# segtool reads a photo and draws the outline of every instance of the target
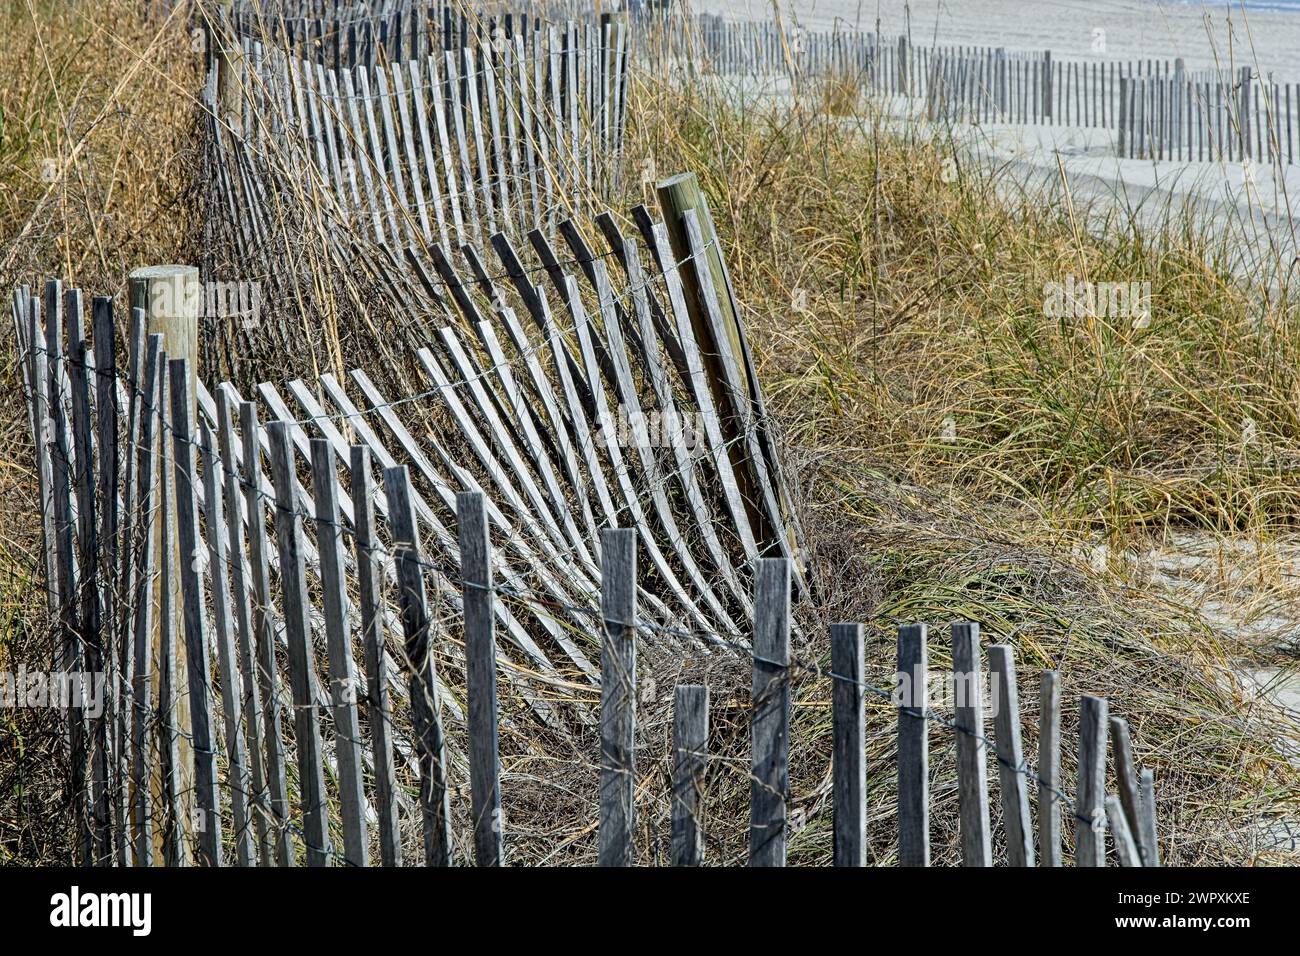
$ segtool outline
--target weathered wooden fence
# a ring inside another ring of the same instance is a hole
[[[1243,67],[1235,77],[1185,78],[1181,74],[1125,78],[1121,90],[1118,124],[1118,147],[1121,157],[1136,158],[1239,162],[1247,159],[1263,164],[1294,164],[1300,132],[1300,84],[1280,83],[1259,77],[1250,67]]]
[[[522,236],[533,224],[554,223],[557,213],[590,212],[595,198],[608,195],[617,185],[626,115],[628,35],[622,22],[568,24],[476,39],[470,44],[409,60],[330,68],[248,38],[216,60],[210,87],[211,168],[221,193],[218,205],[233,220],[267,220],[267,194],[290,190],[276,181],[289,179],[304,201],[325,205],[332,221],[383,244],[484,242],[498,230]]]
[[[921,98],[929,120],[1100,128],[1114,131],[1117,151],[1121,157],[1210,161],[1252,159],[1259,163],[1294,164],[1300,134],[1300,84],[1280,82],[1245,65],[1232,71],[1187,70],[1182,60],[1064,60],[1050,52],[1013,52],[999,47],[916,45],[905,36],[889,37],[849,28],[815,31],[769,21],[735,22],[706,14],[693,19],[647,17],[635,22],[640,33],[648,37],[642,54],[721,76],[853,80],[885,96]]]
[[[569,322],[559,322],[507,239],[494,246],[536,331],[530,337],[484,269],[463,283],[445,261],[434,264],[462,318],[419,353],[430,388],[391,401],[365,372],[278,388],[264,382],[249,401],[227,382],[210,393],[152,325],[160,312],[197,314],[197,290],[143,283],[121,348],[113,300],[95,298],[88,336],[81,293],[51,280],[40,297],[20,288],[13,303],[35,443],[51,616],[60,631],[58,671],[108,674],[108,705],[99,718],[68,710],[68,743],[83,861],[124,865],[264,865],[402,862],[401,820],[419,820],[426,864],[454,862],[451,800],[469,781],[471,840],[478,863],[507,861],[512,833],[499,814],[498,734],[531,725],[559,735],[600,722],[600,863],[633,863],[637,651],[753,658],[752,864],[782,864],[786,853],[791,676],[825,666],[790,656],[791,600],[813,599],[796,562],[798,533],[744,343],[733,352],[722,309],[725,267],[677,183],[662,186],[671,229],[638,212],[654,271],[641,267],[641,245],[601,218],[610,252],[561,263],[539,238],[540,273],[562,297]],[[984,698],[969,695],[947,719],[913,696],[899,698],[900,860],[927,862],[927,727],[946,726],[958,739],[963,860],[991,862],[986,758],[995,753],[1015,863],[1030,863],[1028,781],[1037,780],[1042,863],[1060,861],[1060,812],[1075,823],[1078,862],[1102,862],[1106,821],[1121,862],[1154,853],[1153,800],[1142,803],[1124,726],[1113,722],[1122,809],[1104,803],[1105,702],[1085,697],[1077,799],[1064,797],[1059,779],[1056,677],[1045,677],[1038,771],[1024,762],[1010,648],[990,648],[996,721],[992,740],[984,735]],[[837,862],[864,862],[864,694],[893,694],[864,682],[861,628],[846,624],[833,631]],[[700,863],[709,814],[700,797],[708,718],[707,690],[679,687],[672,860]],[[699,411],[700,445],[636,435],[651,409],[670,422]],[[954,628],[954,673],[981,674],[977,625]],[[899,672],[925,673],[924,628],[900,630]],[[626,281],[612,282],[604,258],[618,262]],[[578,251],[582,237],[572,223],[562,230]],[[633,427],[614,421],[614,402]]]

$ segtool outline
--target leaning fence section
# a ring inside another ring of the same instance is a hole
[[[637,211],[641,242],[601,217],[608,252],[595,253],[573,223],[562,229],[577,255],[563,260],[539,237],[534,268],[501,236],[495,248],[509,284],[499,288],[482,267],[471,280],[438,260],[428,282],[463,313],[419,354],[429,388],[393,399],[363,370],[241,394],[230,382],[207,390],[168,323],[189,306],[188,278],[154,269],[132,277],[133,306],[121,344],[113,299],[94,298],[88,330],[81,292],[52,281],[39,293],[20,288],[13,301],[38,464],[50,609],[60,633],[58,669],[108,673],[108,707],[95,720],[69,707],[66,727],[82,861],[117,865],[508,863],[514,835],[500,813],[502,742],[541,733],[562,739],[598,729],[598,862],[635,863],[638,676],[653,660],[683,655],[732,657],[753,666],[750,863],[784,864],[788,835],[791,685],[802,675],[830,675],[835,723],[835,862],[866,863],[865,699],[884,695],[898,706],[899,862],[928,863],[928,734],[935,727],[957,740],[963,861],[992,862],[987,762],[997,760],[1011,864],[1059,863],[1069,825],[1078,863],[1103,863],[1107,834],[1120,862],[1155,861],[1154,801],[1143,793],[1122,722],[1106,721],[1105,700],[1083,699],[1076,797],[1068,797],[1059,772],[1059,676],[1044,674],[1037,769],[1022,752],[1013,650],[982,646],[974,623],[952,630],[955,675],[998,674],[991,735],[978,691],[946,718],[927,705],[925,628],[899,630],[898,672],[917,677],[905,695],[867,682],[859,625],[834,627],[829,661],[791,655],[792,605],[813,601],[789,496],[744,345],[732,352],[722,300],[726,269],[677,182],[662,187],[669,224]],[[708,690],[692,684],[675,689],[672,861],[707,863]],[[643,431],[648,411],[699,417],[700,443],[649,440]],[[1103,773],[1108,727],[1116,742],[1115,798],[1108,797]],[[1030,783],[1037,795],[1038,853],[1030,832]],[[561,296],[553,314],[541,281]]]

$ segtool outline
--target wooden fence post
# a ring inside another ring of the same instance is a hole
[[[195,446],[192,439],[191,394],[192,373],[187,358],[172,358],[169,362],[169,373],[176,499],[176,522],[181,560],[179,567],[190,709],[196,816],[189,824],[197,833],[198,862],[208,866],[222,866],[222,829],[218,798],[216,756],[211,726],[212,694],[208,651],[209,641],[205,600],[202,584],[202,565],[206,556],[200,542]]]
[[[1038,738],[1038,797],[1039,853],[1040,865],[1044,867],[1061,867],[1061,814],[1058,793],[1060,786],[1060,674],[1053,670],[1044,670],[1041,675],[1040,692],[1040,724]]]
[[[422,810],[426,866],[447,866],[451,865],[451,841],[444,733],[441,722],[436,670],[430,639],[431,621],[422,566],[423,560],[419,530],[416,524],[412,491],[406,466],[385,468],[384,481],[397,570],[400,614],[403,627],[413,729],[416,740],[421,779],[420,805]]]
[[[355,514],[355,547],[363,642],[365,653],[369,718],[374,765],[375,797],[382,865],[389,867],[401,866],[402,856],[396,798],[396,784],[392,737],[392,724],[387,680],[384,671],[384,626],[381,614],[382,605],[380,550],[375,521],[375,495],[369,450],[363,445],[351,445],[350,450],[351,493]]]
[[[198,267],[179,265],[159,265],[133,269],[128,278],[130,308],[144,310],[147,333],[163,335],[162,346],[169,359],[187,359],[191,377],[198,373],[199,320],[202,299]],[[187,835],[191,832],[194,785],[190,748],[191,724],[189,697],[183,695],[175,703],[174,719],[181,772],[180,787],[181,825]],[[172,593],[164,603],[160,590],[155,590],[153,600],[161,607],[166,602],[173,617],[165,624],[160,618],[153,623],[152,656],[157,661],[162,659],[162,635],[168,625],[174,633],[184,632],[183,603],[177,575],[171,574]],[[176,494],[174,476],[167,468],[157,475],[158,485],[156,492],[167,511],[174,515]],[[174,542],[170,550],[161,542],[155,551],[162,571],[178,567],[183,559]],[[196,402],[195,379],[189,380],[190,420],[195,420]],[[177,645],[176,669],[186,668],[185,648]],[[161,675],[154,673],[153,694],[161,701]],[[161,780],[155,780],[155,805],[160,805],[163,789]],[[159,589],[167,577],[165,573],[159,576]],[[155,533],[162,533],[159,524]]]
[[[351,647],[351,633],[344,566],[343,528],[340,515],[338,478],[334,450],[327,438],[313,438],[310,443],[313,489],[327,647],[330,694],[335,726],[335,741],[340,811],[343,827],[345,860],[351,865],[365,867],[369,861],[363,785],[361,732],[357,709],[357,681]]]
[[[309,866],[328,866],[332,854],[329,832],[321,740],[317,704],[314,649],[310,633],[304,551],[303,518],[296,489],[297,478],[294,450],[288,422],[273,421],[267,424],[275,497],[274,521],[280,561],[280,575],[294,715],[295,741],[298,754],[300,806],[303,817],[302,832]]]
[[[987,787],[986,744],[984,737],[984,714],[979,644],[979,625],[971,621],[951,625],[952,656],[956,698],[955,717],[959,786],[960,823],[963,866],[991,866],[990,824]]]
[[[1086,695],[1080,701],[1078,783],[1076,789],[1076,862],[1078,866],[1100,867],[1105,865],[1104,847],[1104,775],[1107,740],[1107,702],[1105,698]]]
[[[496,649],[493,609],[494,596],[485,497],[481,491],[457,493],[458,532],[463,589],[472,812],[476,861],[481,866],[501,866],[503,859],[498,739],[498,705],[496,681]]]
[[[633,833],[635,824],[635,804],[636,612],[636,530],[624,528],[606,528],[601,530],[601,610],[603,625],[601,672],[601,730],[599,843],[599,866],[611,867],[634,865]]]
[[[927,698],[927,627],[923,624],[907,624],[899,626],[897,642],[897,725],[899,825],[899,862],[902,867],[928,867],[930,862],[929,829],[929,784]]]
[[[1027,770],[1023,757],[1017,684],[1013,648],[1008,645],[994,645],[989,648],[990,675],[997,679],[995,725],[995,736],[1008,858],[1009,865],[1030,867],[1034,866],[1033,830],[1030,819]]]
[[[834,865],[844,867],[860,867],[866,865],[866,775],[863,634],[861,624],[843,623],[831,626],[831,654],[833,731]]]
[[[782,558],[760,558],[756,563],[754,593],[754,618],[752,700],[752,774],[749,866],[784,866],[786,861],[786,831],[789,790],[788,763],[790,693],[789,649],[790,611],[790,561]]]
[[[674,696],[674,753],[672,787],[672,834],[671,857],[673,866],[697,866],[702,863],[704,849],[701,792],[708,753],[709,698],[708,688],[700,685],[677,685]]]

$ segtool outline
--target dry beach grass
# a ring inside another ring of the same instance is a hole
[[[629,192],[613,208],[648,199],[636,170],[695,170],[709,195],[773,412],[789,448],[820,592],[816,606],[800,608],[802,661],[826,665],[826,625],[856,619],[868,624],[868,680],[882,688],[892,684],[894,625],[905,620],[931,624],[933,667],[947,664],[945,624],[966,617],[1018,650],[1029,754],[1034,752],[1037,669],[1062,670],[1068,742],[1079,693],[1105,694],[1130,724],[1139,761],[1156,771],[1167,862],[1223,864],[1294,861],[1264,839],[1274,821],[1300,814],[1300,771],[1285,757],[1297,727],[1236,674],[1243,660],[1292,667],[1295,648],[1233,631],[1235,616],[1293,607],[1297,584],[1271,545],[1294,535],[1300,494],[1300,333],[1290,298],[1260,301],[1216,267],[1214,243],[1189,224],[1181,233],[1140,233],[1121,209],[1086,231],[1069,204],[1008,196],[991,171],[966,166],[940,133],[885,125],[850,83],[837,83],[795,108],[681,89],[641,75],[633,91]],[[98,292],[123,289],[126,272],[139,264],[193,258],[199,228],[189,211],[196,175],[194,97],[199,79],[183,24],[136,16],[137,4],[111,0],[91,7],[6,0],[0,33],[0,287],[60,274]],[[646,862],[663,860],[668,818],[668,746],[673,682],[707,676],[714,695],[714,752],[707,794],[711,863],[742,859],[748,794],[748,671],[738,662],[662,655],[644,660],[641,849]],[[506,740],[503,790],[514,862],[592,862],[595,844],[594,738],[535,746]],[[6,399],[0,406],[0,667],[46,654],[31,457],[9,322],[2,328]],[[53,728],[37,712],[0,712],[0,861],[65,862],[69,835]],[[794,690],[792,864],[824,864],[830,857],[829,679],[801,670]],[[1199,582],[1197,595],[1216,590],[1232,613],[1212,625],[1186,591],[1165,587],[1143,554],[1193,531],[1201,540],[1262,542],[1241,560],[1254,590],[1224,576]],[[1065,277],[1152,282],[1150,325],[1098,315],[1055,320],[1043,316],[1044,284]],[[870,839],[875,862],[894,857],[893,713],[886,701],[869,699]],[[938,863],[957,862],[953,741],[932,730],[933,839]],[[333,345],[299,361],[325,368],[350,358]],[[349,353],[368,338],[329,310]],[[248,374],[282,378],[270,359]],[[1067,746],[1062,773],[1072,781],[1075,761]],[[41,176],[46,156],[55,159],[54,179]]]

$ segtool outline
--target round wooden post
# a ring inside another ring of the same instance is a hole
[[[179,265],[162,265],[138,268],[129,274],[130,306],[144,310],[148,334],[161,334],[169,359],[187,359],[190,372],[190,421],[194,420],[196,393],[194,380],[198,363],[198,329],[202,298],[198,267]],[[181,771],[182,813],[180,823],[187,840],[192,836],[194,772],[190,743],[191,725],[188,697],[183,694],[178,699],[176,723],[179,733],[179,755]],[[171,603],[174,633],[184,634],[183,602],[179,585],[179,575],[174,574]],[[176,514],[176,492],[174,476],[169,468],[166,474],[159,475],[159,488],[168,498],[170,514]],[[153,807],[166,806],[161,765],[158,761],[152,779]],[[155,865],[164,865],[164,828],[156,825],[153,830]],[[176,643],[176,674],[187,674],[187,660],[184,641]],[[161,655],[161,623],[155,622],[151,643],[155,665]],[[174,541],[172,555],[162,556],[163,542],[154,544],[161,560],[171,560],[174,568],[180,567],[179,544]],[[151,677],[152,699],[159,700],[159,674],[154,666]],[[154,600],[157,607],[160,597],[156,584]],[[164,432],[161,440],[170,441],[170,432]]]

